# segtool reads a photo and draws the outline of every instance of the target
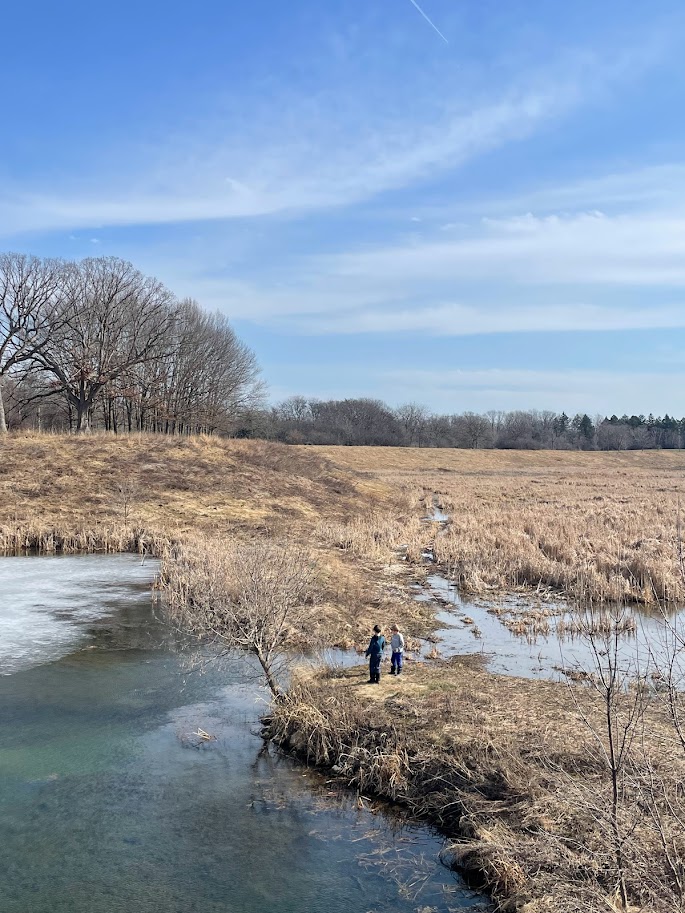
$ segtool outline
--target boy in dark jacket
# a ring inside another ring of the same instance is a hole
[[[385,639],[381,633],[381,629],[379,625],[374,625],[374,633],[370,641],[369,646],[366,651],[365,656],[369,657],[369,671],[370,677],[368,683],[380,683],[380,667],[382,658],[386,643]]]

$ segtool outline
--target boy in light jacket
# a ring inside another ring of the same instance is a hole
[[[390,674],[395,675],[401,674],[403,664],[404,642],[404,638],[397,624],[393,624],[391,628],[392,633],[391,640],[391,651],[392,649]]]

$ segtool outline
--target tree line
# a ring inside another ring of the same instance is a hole
[[[85,432],[97,428],[115,432],[147,431],[163,433],[232,433],[242,413],[260,405],[262,393],[257,363],[253,352],[239,340],[225,316],[206,312],[192,299],[178,300],[161,282],[136,270],[129,262],[116,258],[90,258],[77,262],[0,253],[0,433],[13,426]]]
[[[9,427],[84,432],[95,428],[116,433],[142,431],[172,434],[213,433],[278,440],[288,443],[472,448],[617,450],[685,447],[685,418],[627,415],[606,417],[541,411],[499,411],[438,414],[415,402],[392,408],[377,398],[326,400],[294,396],[265,409],[256,357],[239,339],[223,314],[206,312],[192,299],[179,300],[159,280],[141,273],[132,264],[117,258],[89,258],[79,262],[0,253],[0,434]]]
[[[677,449],[685,447],[685,418],[627,415],[606,417],[581,414],[570,416],[552,411],[489,411],[484,414],[469,412],[450,414],[436,414],[415,402],[392,408],[380,400],[366,398],[322,401],[294,395],[268,410],[254,411],[250,417],[250,425],[243,430],[244,435],[269,438],[287,443],[310,444],[519,449],[573,449],[586,450]]]

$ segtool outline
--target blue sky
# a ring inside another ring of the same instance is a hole
[[[320,397],[377,396],[395,404],[415,400],[437,411],[531,408],[608,413],[625,411],[685,414],[685,8],[674,0],[575,0],[417,0],[363,0],[180,4],[175,0],[111,5],[29,3],[3,9],[3,126],[0,147],[0,248],[51,256],[118,255],[161,278],[174,292],[226,313],[257,354],[274,400],[296,393]]]

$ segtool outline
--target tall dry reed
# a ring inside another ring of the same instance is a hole
[[[435,543],[435,556],[467,593],[482,594],[509,589],[550,588],[579,601],[613,601],[652,604],[685,602],[685,588],[678,564],[679,545],[677,529],[680,501],[685,507],[685,454],[678,452],[609,453],[404,450],[400,448],[325,448],[326,455],[348,467],[365,471],[401,492],[426,511],[435,497],[449,514],[449,525]]]
[[[367,695],[354,687],[355,669],[312,678],[306,671],[296,677],[288,699],[275,707],[267,725],[271,738],[309,763],[330,770],[341,783],[367,797],[376,796],[392,800],[455,838],[451,858],[492,890],[500,910],[535,913],[597,913],[621,909],[615,894],[610,793],[600,734],[604,719],[603,706],[591,688],[579,688],[576,703],[565,685],[493,676],[464,659],[413,669],[411,680]],[[685,842],[677,827],[683,798],[676,781],[685,774],[685,757],[659,704],[649,709],[649,725],[642,729],[622,784],[623,795],[619,811],[623,834],[624,879],[632,911],[675,913],[684,898],[668,854],[685,860]],[[658,803],[661,829],[656,829],[646,809]],[[578,714],[578,705],[597,731],[591,732]],[[644,802],[645,814],[634,814]],[[664,849],[663,834],[672,842]]]

